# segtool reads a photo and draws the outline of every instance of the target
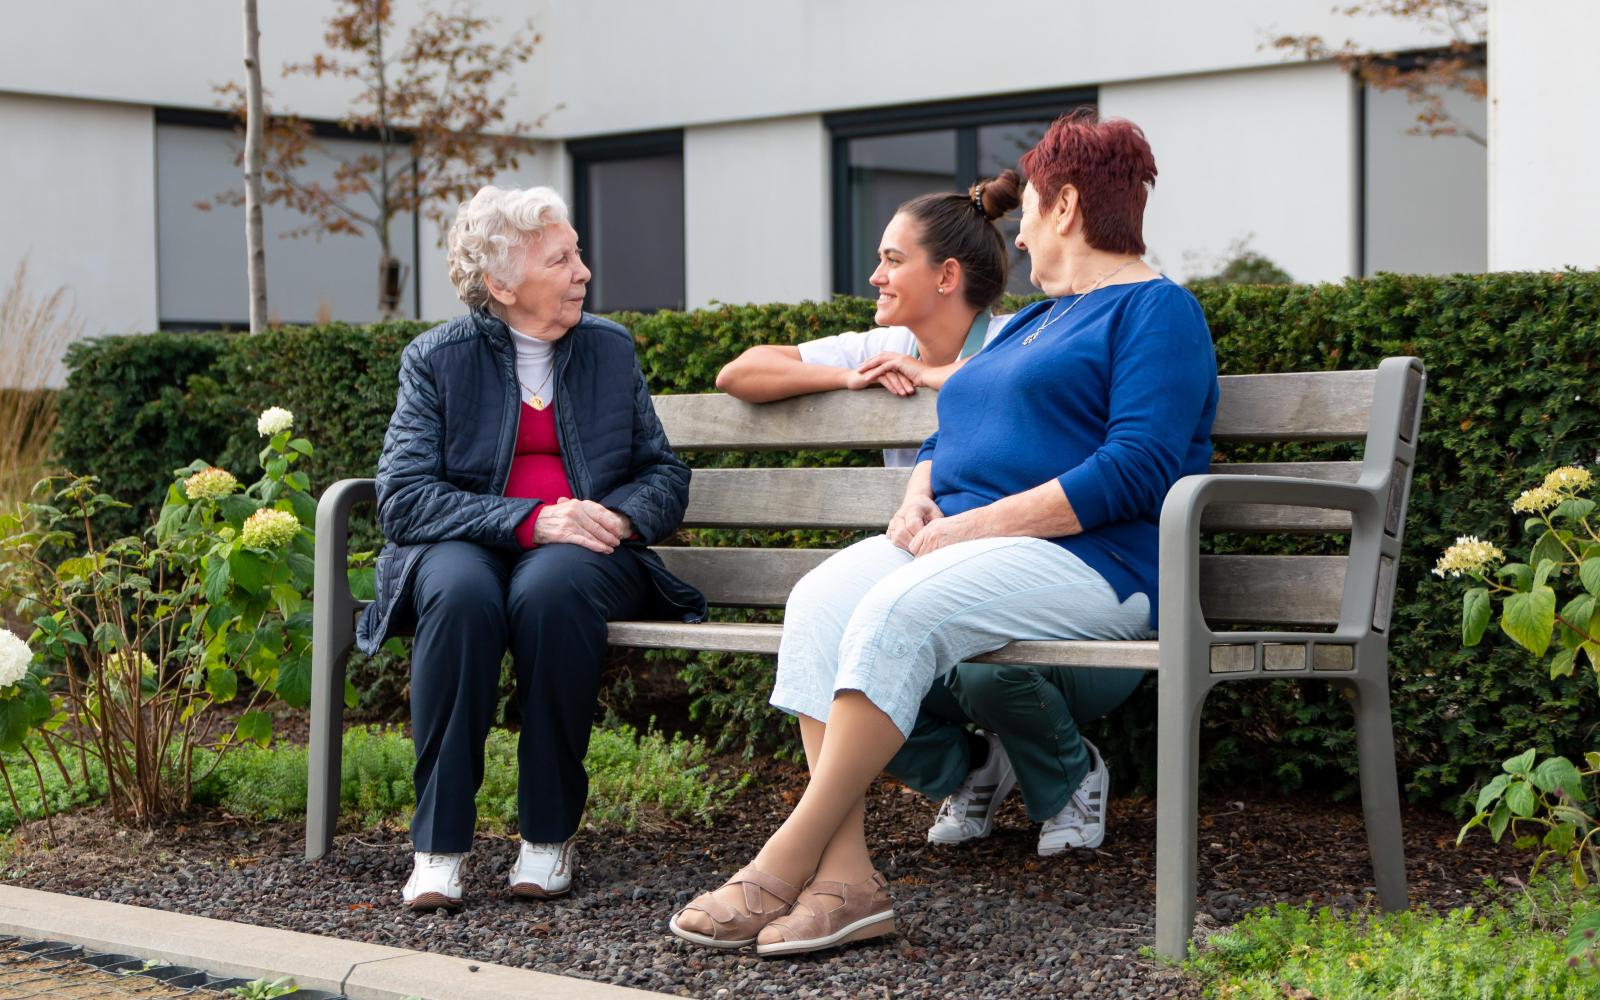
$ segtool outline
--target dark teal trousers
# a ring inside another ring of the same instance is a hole
[[[1014,766],[1029,818],[1042,823],[1059,813],[1090,769],[1090,759],[1077,727],[1109,714],[1133,693],[1145,671],[1075,667],[1044,668],[962,663],[936,682],[923,701],[912,734],[886,767],[887,772],[928,797],[940,800],[955,791],[972,768],[967,730],[974,724],[997,735]]]

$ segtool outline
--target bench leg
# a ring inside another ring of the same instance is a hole
[[[1199,735],[1201,708],[1209,687],[1194,684],[1185,669],[1163,671],[1158,690],[1157,830],[1156,855],[1156,951],[1165,958],[1184,959],[1193,927],[1196,901]]]
[[[1349,690],[1353,704],[1358,743],[1360,785],[1365,823],[1379,902],[1385,911],[1403,910],[1409,906],[1389,692],[1387,678],[1376,676],[1356,680]]]
[[[331,848],[339,815],[342,768],[342,725],[345,665],[352,643],[352,628],[340,636],[328,635],[326,630],[314,631],[308,755],[308,784],[305,858],[315,860],[325,856]]]

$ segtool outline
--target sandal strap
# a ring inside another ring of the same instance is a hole
[[[749,912],[756,913],[764,912],[764,908],[760,908],[760,890],[764,890],[780,900],[787,906],[792,906],[800,893],[800,889],[777,877],[751,866],[746,866],[729,879],[728,884],[745,883],[745,896]]]

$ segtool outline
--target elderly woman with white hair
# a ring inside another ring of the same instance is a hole
[[[410,696],[416,754],[413,870],[402,897],[414,911],[457,907],[462,902],[462,863],[474,837],[476,792],[483,778],[485,742],[497,703],[502,659],[510,652],[520,714],[518,811],[521,846],[507,879],[516,896],[546,898],[569,892],[576,863],[571,839],[579,826],[589,784],[583,766],[606,648],[607,621],[622,618],[704,619],[706,603],[698,591],[671,575],[648,546],[675,532],[685,511],[690,473],[668,446],[626,328],[582,312],[588,278],[563,200],[549,187],[513,191],[487,186],[461,207],[448,237],[450,278],[470,312],[420,335],[402,353],[397,403],[387,429],[377,475],[378,514],[387,541],[379,558],[377,596],[358,626],[358,646],[369,653],[406,625],[414,630]]]

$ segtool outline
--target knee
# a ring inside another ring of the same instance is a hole
[[[506,597],[507,616],[514,629],[550,626],[568,629],[604,628],[606,615],[600,593],[605,582],[592,566],[581,561],[564,561],[558,570],[531,575],[517,580]]]
[[[966,714],[979,724],[1004,716],[1010,707],[1018,703],[1018,698],[1034,691],[1040,681],[1036,671],[1018,666],[963,663],[957,665],[950,674],[948,684],[951,695]]]
[[[416,603],[419,623],[424,620],[452,626],[480,629],[503,630],[505,621],[505,596],[499,580],[487,572],[468,572],[430,581],[426,586],[419,585]]]

